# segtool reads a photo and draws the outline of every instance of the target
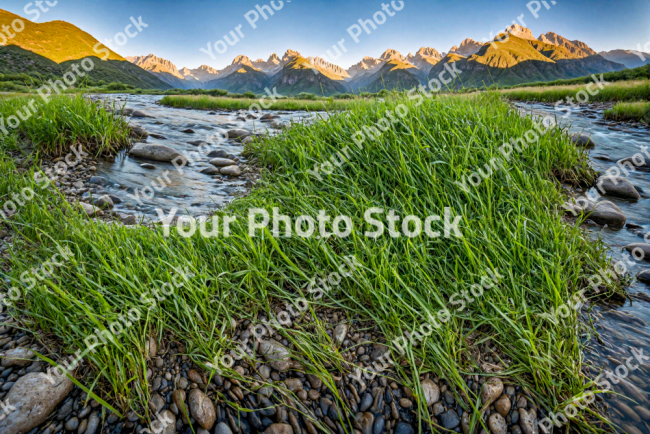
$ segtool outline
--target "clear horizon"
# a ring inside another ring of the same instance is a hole
[[[113,37],[131,23],[130,17],[141,18],[148,27],[121,46],[114,43],[111,48],[124,57],[153,55],[170,61],[180,68],[195,69],[204,64],[222,70],[238,55],[246,55],[253,61],[260,58],[266,61],[273,52],[281,56],[290,48],[305,56],[322,57],[329,49],[332,54],[327,60],[346,69],[362,60],[364,56],[378,57],[390,47],[405,55],[416,52],[420,47],[431,47],[443,53],[466,38],[483,42],[515,21],[531,29],[535,37],[547,32],[554,32],[571,40],[581,40],[597,52],[618,49],[636,50],[650,41],[650,0],[631,0],[623,4],[614,0],[558,2],[546,9],[541,2],[496,0],[487,5],[477,0],[446,4],[439,0],[427,3],[420,1],[389,2],[360,0],[351,5],[341,0],[313,0],[309,2],[297,0],[276,1],[272,17],[269,11],[271,2],[241,1],[234,5],[221,1],[200,0],[191,2],[171,0],[115,1],[97,0],[90,4],[81,0],[60,1],[37,19],[25,12],[35,10],[37,6],[20,0],[4,0],[3,9],[39,23],[57,20],[70,22],[102,42]],[[360,20],[370,19],[379,11],[378,19],[386,18],[384,24],[367,25],[370,35],[358,27],[353,33],[361,32],[356,44],[348,30]],[[213,44],[231,34],[240,40],[233,46],[222,43],[226,51],[219,54]],[[332,47],[343,39],[345,48],[337,59]],[[269,16],[266,21],[256,5]]]

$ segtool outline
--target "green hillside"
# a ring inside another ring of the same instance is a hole
[[[9,45],[15,45],[58,63],[79,59],[90,56],[98,56],[103,57],[103,53],[96,53],[93,48],[99,42],[89,34],[69,23],[62,21],[55,21],[44,23],[34,23],[22,17],[0,9],[0,26],[6,25],[10,26],[15,19],[20,19],[25,23],[25,28],[22,32],[16,33],[15,37],[9,40]],[[110,50],[108,60],[125,60],[122,56]],[[102,45],[100,49],[109,49]]]
[[[416,75],[417,69],[411,65],[405,63],[398,60],[393,60],[388,62],[377,72],[371,77],[371,81],[361,89],[370,92],[376,92],[385,89],[391,90],[396,89],[400,90],[409,89],[419,85],[420,81]]]

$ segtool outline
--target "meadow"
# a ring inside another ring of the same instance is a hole
[[[583,84],[525,87],[499,90],[508,99],[520,101],[552,102],[565,101],[569,98],[576,100],[580,92],[586,92],[586,84],[595,83],[591,80]],[[646,100],[650,94],[650,81],[646,80],[636,80],[611,82],[601,89],[595,84],[591,87],[592,92],[598,92],[594,95],[588,94],[588,102],[629,101],[639,101]]]
[[[639,101],[641,102],[625,103],[618,103],[611,109],[605,110],[603,118],[616,121],[638,121],[646,123],[650,123],[650,102]]]
[[[311,126],[296,125],[279,136],[250,145],[246,154],[263,169],[263,182],[247,196],[236,200],[216,215],[238,217],[229,237],[204,238],[198,232],[187,239],[174,232],[166,238],[162,227],[129,227],[90,222],[87,216],[73,210],[55,190],[45,190],[26,203],[5,225],[15,234],[9,257],[3,259],[6,278],[25,295],[14,302],[13,314],[31,317],[33,324],[58,340],[69,354],[81,349],[92,370],[84,382],[99,395],[123,409],[149,412],[150,391],[146,379],[145,343],[149,336],[170,337],[186,344],[186,354],[203,365],[230,348],[231,320],[254,319],[270,310],[271,301],[310,300],[310,309],[325,305],[345,311],[348,319],[375,323],[388,340],[418,330],[429,317],[448,307],[454,314],[416,347],[408,347],[404,357],[394,350],[392,358],[406,362],[396,374],[421,398],[418,374],[432,371],[455,386],[478,426],[480,400],[461,378],[468,373],[482,372],[474,360],[474,346],[490,339],[510,361],[503,375],[526,389],[545,410],[554,410],[592,386],[582,371],[584,326],[574,309],[559,322],[548,317],[587,285],[587,278],[608,265],[605,247],[562,219],[564,198],[559,183],[591,184],[595,178],[584,152],[573,145],[567,132],[554,128],[541,135],[482,182],[466,191],[456,184],[501,154],[498,148],[534,129],[533,119],[522,117],[496,92],[478,95],[424,99],[420,106],[403,96],[382,103],[359,100],[327,109],[347,109]],[[67,135],[63,138],[41,120],[20,130],[40,150],[56,150],[64,143],[118,143],[123,136],[115,133],[116,124],[105,121],[92,123],[88,117],[98,108],[81,99],[41,109],[52,121],[63,108]],[[251,237],[245,224],[250,208],[274,209],[294,219],[301,215],[317,216],[321,209],[329,215],[351,215],[356,225],[348,238],[272,237],[269,231]],[[364,236],[363,212],[374,207],[398,210],[398,215],[443,215],[445,207],[461,218],[461,237],[442,238],[381,236],[375,239]],[[342,357],[325,332],[329,324],[318,323],[312,332],[284,329],[279,333],[289,341],[292,357],[303,365],[306,373],[317,373],[333,383],[325,366],[341,366]],[[306,290],[312,277],[337,268],[349,254],[361,263],[356,272],[316,302]],[[145,314],[119,336],[118,342],[87,352],[84,340],[97,329],[103,330],[132,308]],[[0,154],[0,197],[5,201],[15,189],[34,188],[34,168],[21,174],[4,150]],[[452,309],[450,298],[478,283],[489,270],[498,270],[503,280],[462,311]],[[73,251],[73,257],[29,290],[20,277],[64,247]],[[141,301],[143,296],[171,280],[177,268],[190,270],[189,281],[153,308]],[[399,110],[407,114],[378,137],[355,146],[352,136]],[[320,180],[307,172],[349,146],[342,166]],[[576,423],[582,431],[596,431],[581,412]],[[175,100],[182,106],[203,105],[204,99]],[[20,139],[16,134],[0,139],[2,144]],[[295,102],[281,101],[281,111]],[[323,110],[322,101],[315,101],[316,110]],[[621,292],[619,287],[611,287],[609,293]],[[81,119],[76,127],[69,124],[76,118]]]
[[[217,110],[221,109],[238,110],[242,109],[249,110],[252,104],[260,105],[259,100],[250,98],[210,97],[212,96],[166,96],[159,103],[170,107],[183,108],[190,107],[194,109],[209,110]],[[264,99],[264,103],[268,110],[292,111],[298,110],[315,111],[344,110],[352,108],[356,104],[354,99],[342,99],[326,98],[313,100],[309,99],[283,98],[272,102],[268,97]]]

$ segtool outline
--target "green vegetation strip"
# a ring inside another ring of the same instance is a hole
[[[82,95],[74,96],[57,96],[50,99],[48,104],[39,97],[0,98],[0,114],[3,130],[0,134],[5,136],[5,140],[9,140],[5,132],[9,132],[31,143],[36,150],[46,155],[55,156],[66,155],[69,151],[70,146],[82,145],[85,152],[92,155],[113,154],[130,145],[128,123],[120,116],[114,116],[116,106],[108,109],[98,102],[90,102]]]
[[[646,65],[641,67],[619,71],[601,74],[596,74],[599,78],[602,74],[603,80],[609,82],[646,80],[650,79],[650,66]],[[594,81],[592,76],[577,77],[579,78],[557,80],[544,82],[540,81],[506,87],[502,87],[502,89],[529,87],[548,87],[583,84],[588,84]]]
[[[646,123],[650,123],[650,102],[636,102],[634,103],[618,103],[611,109],[606,110],[604,113],[604,118],[616,121],[637,121]]]
[[[590,387],[582,373],[582,326],[576,311],[559,320],[549,316],[586,285],[586,279],[607,265],[605,246],[588,238],[579,228],[563,223],[559,180],[576,181],[592,177],[585,154],[573,146],[567,133],[550,130],[467,193],[455,184],[500,155],[499,147],[533,129],[533,120],[521,116],[493,93],[468,97],[433,98],[418,106],[404,98],[384,104],[356,103],[350,109],[310,126],[299,125],[250,149],[265,170],[263,184],[246,197],[235,201],[217,215],[237,216],[229,238],[181,237],[173,231],[167,239],[162,229],[89,223],[88,218],[67,208],[59,195],[38,189],[31,173],[18,175],[10,159],[0,159],[0,197],[7,200],[12,192],[30,185],[38,192],[8,223],[17,234],[11,249],[11,283],[28,295],[17,300],[14,305],[45,330],[59,336],[69,353],[85,348],[85,339],[137,308],[143,316],[117,337],[118,344],[103,345],[87,355],[95,374],[105,380],[100,395],[120,405],[146,411],[150,393],[146,379],[145,342],[150,333],[160,337],[169,332],[187,345],[187,353],[200,363],[210,362],[230,348],[231,319],[255,318],[269,310],[271,299],[292,302],[300,295],[310,301],[311,310],[320,303],[345,310],[351,319],[375,321],[389,340],[416,331],[442,308],[454,312],[451,318],[405,354],[411,368],[398,368],[404,382],[418,394],[417,375],[430,370],[453,383],[464,396],[474,396],[462,380],[462,375],[481,372],[474,362],[472,345],[489,338],[511,361],[503,374],[529,390],[539,404],[551,410]],[[268,232],[249,237],[247,221],[250,208],[272,210],[274,206],[294,220],[302,214],[317,217],[321,209],[331,216],[350,215],[355,223],[353,233],[347,238],[272,238]],[[392,237],[367,238],[362,232],[375,228],[363,223],[363,214],[370,208],[396,209],[399,215],[443,215],[446,207],[461,217],[462,238]],[[325,331],[331,325],[318,323],[315,331],[280,331],[291,343],[292,355],[310,372],[327,376],[325,364],[341,367],[341,360]],[[360,264],[353,276],[344,279],[318,302],[305,290],[311,278],[336,271],[346,255],[354,255]],[[395,117],[396,104],[404,104],[409,113],[375,141],[367,140],[360,149],[353,144],[352,135],[387,115]],[[461,311],[450,304],[450,299],[487,276],[488,270],[497,270],[504,278]],[[65,246],[75,255],[42,281],[36,278],[32,289],[21,279]],[[190,280],[151,306],[152,289],[172,281],[177,269],[187,267]],[[348,146],[343,165],[320,180],[306,172]],[[393,360],[404,360],[394,351]],[[585,431],[597,428],[583,424]],[[470,402],[476,410],[481,402]]]
[[[590,91],[598,93],[594,95],[589,94],[586,87],[589,83],[593,83],[593,80],[583,84],[548,87],[544,86],[540,87],[531,87],[502,90],[501,93],[509,99],[521,101],[529,101],[550,102],[567,101],[567,98],[573,98],[574,102],[584,100],[584,94],[588,96],[587,102],[630,101],[646,100],[650,94],[650,82],[646,80],[613,82],[605,86],[601,90],[595,83],[590,87]],[[577,95],[583,91],[579,99]]]
[[[237,99],[225,97],[193,96],[166,96],[161,100],[161,104],[172,107],[183,108],[190,107],[195,109],[212,110],[224,109],[237,110],[244,109],[249,110],[253,104],[260,108],[260,101],[253,99]],[[281,110],[292,111],[296,110],[317,111],[343,110],[348,109],[355,104],[354,100],[336,100],[332,98],[315,100],[305,99],[279,99],[276,101],[271,101],[268,97],[264,99],[264,105],[263,109],[272,110]]]

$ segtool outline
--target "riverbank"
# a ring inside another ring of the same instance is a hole
[[[382,105],[356,104],[352,109],[312,125],[297,124],[277,137],[249,143],[247,154],[265,169],[260,187],[216,213],[220,220],[236,218],[228,236],[181,235],[174,227],[166,237],[164,228],[90,223],[87,216],[68,207],[55,192],[47,190],[29,200],[5,223],[11,238],[10,255],[5,260],[6,274],[22,295],[15,298],[13,315],[26,315],[62,342],[62,353],[85,349],[103,330],[124,329],[109,343],[85,354],[93,378],[103,385],[101,396],[127,413],[132,409],[146,419],[173,400],[182,410],[181,376],[208,394],[216,420],[258,428],[254,411],[274,404],[273,414],[261,415],[294,425],[284,407],[306,406],[322,426],[353,425],[354,408],[362,412],[363,431],[386,424],[400,434],[419,427],[469,428],[533,432],[535,421],[592,386],[583,376],[580,309],[569,309],[561,321],[547,315],[573,303],[587,284],[588,278],[607,267],[603,245],[592,243],[579,228],[566,225],[561,214],[565,198],[556,184],[592,185],[595,179],[584,153],[573,144],[569,135],[555,127],[538,134],[540,126],[514,111],[494,94],[426,100],[419,106],[405,97]],[[349,236],[321,238],[306,236],[275,237],[270,229],[252,237],[246,224],[251,209],[265,209],[271,216],[275,207],[294,221],[301,216],[350,216],[354,225]],[[363,216],[370,208],[397,209],[402,216],[443,216],[447,207],[461,235],[440,239],[428,235],[368,238]],[[260,343],[251,342],[252,353],[232,369],[218,363],[257,324],[279,314],[278,307],[289,313],[291,323],[273,324]],[[20,276],[46,261],[63,245],[72,251],[71,258],[30,289],[21,284]],[[36,188],[32,167],[23,175],[5,155],[0,192],[6,199],[15,189]],[[356,368],[376,370],[389,352],[391,380],[355,381]],[[538,136],[490,171],[493,159],[503,154],[502,143],[533,136]],[[575,423],[584,431],[598,430],[582,412]],[[297,429],[311,433],[308,421],[297,420]],[[188,390],[193,417],[198,394]],[[379,141],[370,137],[372,130],[386,130]],[[351,255],[357,267],[340,268]],[[315,279],[323,294],[311,291]],[[607,291],[622,293],[616,282]],[[223,372],[217,377],[208,362]]]
[[[650,81],[645,80],[618,81],[600,85],[592,79],[590,83],[566,85],[527,87],[515,88],[498,91],[507,98],[516,101],[541,102],[563,102],[568,105],[569,100],[574,103],[583,103],[631,101],[641,101],[646,100],[650,94]],[[586,88],[591,82],[588,94]]]
[[[640,101],[641,102],[629,103],[618,103],[611,109],[605,111],[603,118],[616,121],[631,122],[638,121],[646,124],[650,124],[650,102],[646,102]]]
[[[199,109],[202,110],[249,110],[253,107],[256,107],[258,111],[264,110],[297,111],[334,111],[351,109],[360,102],[353,99],[337,99],[329,98],[312,100],[308,99],[278,99],[274,101],[268,97],[252,99],[251,98],[239,99],[224,97],[196,96],[165,96],[159,103],[170,107]]]

